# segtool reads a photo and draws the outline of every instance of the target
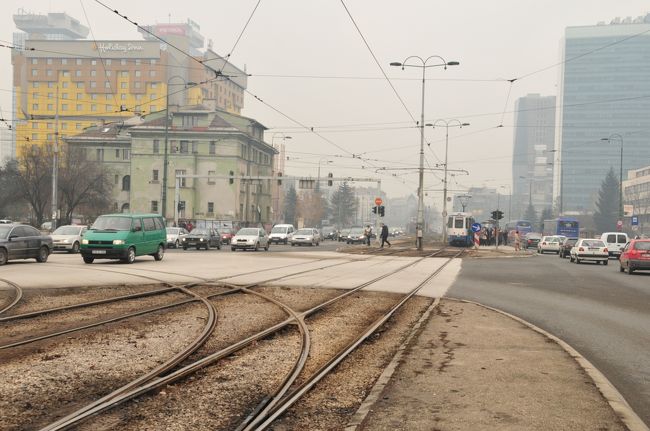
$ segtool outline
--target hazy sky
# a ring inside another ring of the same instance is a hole
[[[425,58],[434,54],[461,64],[447,69],[436,67],[427,69],[425,123],[441,119],[455,119],[472,124],[464,129],[450,128],[449,169],[466,169],[470,174],[450,181],[450,188],[511,185],[514,100],[529,93],[557,95],[559,49],[565,26],[590,25],[620,17],[645,15],[650,9],[648,2],[640,0],[474,0],[454,2],[403,0],[399,2],[380,0],[262,0],[231,56],[231,61],[251,74],[247,89],[275,109],[271,109],[247,94],[243,114],[254,118],[268,127],[267,142],[275,132],[277,144],[282,133],[293,138],[285,141],[289,157],[285,175],[316,175],[318,162],[334,161],[321,171],[348,176],[378,177],[377,167],[418,168],[420,135],[411,116],[419,121],[421,106],[421,69],[389,67],[389,63],[415,54]],[[198,23],[206,40],[213,39],[215,52],[228,55],[259,0],[199,1],[151,1],[101,0],[105,4],[143,25],[159,22],[184,22],[188,17]],[[5,12],[0,18],[0,43],[10,43],[15,27],[11,16],[20,8],[39,13],[64,11],[92,29],[95,39],[142,39],[134,27],[93,0],[24,1],[2,0]],[[417,170],[382,172],[382,186],[392,197],[416,192]],[[0,57],[0,106],[3,118],[11,118],[11,77],[10,50],[3,48]],[[426,128],[425,166],[432,167],[444,160],[444,128]],[[390,86],[346,11],[346,6],[406,107]],[[425,175],[425,189],[441,189],[440,172]],[[430,191],[426,203],[440,206],[441,192]],[[291,119],[315,129],[320,136],[303,129]],[[360,153],[363,160],[351,157]]]

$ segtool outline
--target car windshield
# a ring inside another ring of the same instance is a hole
[[[0,238],[5,239],[6,239],[8,235],[12,228],[12,226],[8,225],[0,225]]]
[[[569,239],[565,240],[564,244],[567,245],[575,245],[575,244],[577,241],[577,239]]]
[[[192,236],[193,235],[207,235],[209,234],[207,229],[203,228],[196,228],[191,231]]]
[[[95,222],[90,229],[97,230],[129,231],[131,228],[131,217],[111,216],[99,216]]]
[[[350,232],[352,234],[359,235],[364,233],[364,230],[361,228],[354,228],[356,229],[351,229]]]
[[[584,240],[582,244],[583,246],[592,247],[605,247],[605,243],[599,240]]]
[[[524,221],[522,221],[518,223],[517,224],[518,227],[522,227],[526,228],[531,227],[531,226],[530,222]]]
[[[273,227],[271,231],[271,233],[285,233],[287,230],[287,228],[285,227]]]
[[[254,236],[258,235],[258,229],[252,228],[243,228],[245,229],[241,229],[237,234],[237,235],[248,236]]]
[[[650,241],[637,241],[636,243],[635,241],[634,249],[637,250],[650,250]]]
[[[62,226],[58,228],[53,232],[53,235],[77,235],[80,233],[80,229],[82,229],[78,226]]]
[[[166,227],[167,234],[175,235],[179,234],[180,230],[180,228],[168,227],[167,229]]]
[[[228,228],[222,228],[221,231],[222,234],[230,234],[232,233],[232,229]]]
[[[312,235],[313,233],[311,229],[298,229],[300,230],[296,231],[294,235]]]

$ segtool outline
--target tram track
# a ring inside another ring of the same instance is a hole
[[[23,295],[23,291],[21,287],[17,284],[9,280],[4,279],[0,279],[0,282],[4,283],[9,286],[13,288],[15,292],[14,299],[6,302],[9,304],[0,309],[0,315],[8,311],[19,303]]]
[[[201,369],[213,364],[224,358],[249,346],[253,343],[280,331],[292,324],[304,322],[304,319],[332,304],[355,293],[364,288],[383,279],[394,275],[405,269],[423,261],[427,257],[423,257],[359,285],[320,304],[300,313],[291,312],[286,305],[282,307],[290,317],[242,340],[173,371],[162,377],[153,378],[148,382],[139,386],[129,385],[130,390],[122,388],[91,404],[47,426],[42,430],[54,430],[67,429],[72,426],[95,415],[115,407],[129,400],[143,395],[189,376]],[[255,409],[259,414],[253,415],[245,426],[248,430],[253,425],[260,423],[260,418],[265,419],[268,415],[278,411],[280,400],[289,398],[284,396],[297,377],[304,364],[296,363],[292,369],[293,371],[272,397]],[[234,289],[239,289],[245,293],[256,294],[251,290],[263,283],[256,283],[245,286],[230,285]],[[406,297],[400,304],[404,303],[441,270],[445,264],[420,284],[419,288]],[[305,358],[304,346],[298,358]],[[399,307],[391,311],[389,316],[384,319],[382,323],[386,321]],[[442,250],[431,253],[431,257],[438,255]],[[279,277],[265,282],[275,281],[284,277]],[[303,339],[303,346],[309,342]]]

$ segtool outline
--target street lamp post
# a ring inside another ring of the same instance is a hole
[[[622,183],[623,179],[623,138],[620,134],[614,133],[615,134],[610,134],[610,136],[606,138],[601,138],[601,140],[611,142],[612,138],[617,138],[620,142],[620,150],[619,185],[619,221],[623,221],[623,187]]]
[[[178,75],[175,75],[168,78],[167,83],[166,99],[165,118],[165,126],[164,133],[165,137],[164,148],[162,192],[162,207],[161,216],[166,220],[167,187],[168,179],[168,155],[169,151],[168,147],[169,121],[170,116],[169,111],[169,88],[172,79],[178,78],[182,80],[185,87],[198,85],[193,82],[188,82],[182,77]]]
[[[440,119],[431,124],[426,124],[426,126],[436,127],[439,123],[445,126],[446,131],[445,140],[445,153],[444,168],[443,191],[443,203],[442,222],[443,242],[447,244],[447,222],[446,224],[447,212],[448,172],[448,156],[449,126],[456,126],[460,128],[471,125],[467,122],[463,123],[458,119],[444,120]]]
[[[402,63],[398,62],[391,62],[390,65],[401,67],[403,71],[405,67],[416,67],[422,69],[422,86],[421,109],[421,117],[419,125],[420,129],[420,143],[419,166],[418,206],[416,228],[416,246],[418,250],[422,250],[423,245],[422,240],[424,225],[423,198],[424,199],[424,114],[425,102],[425,78],[426,68],[433,67],[443,66],[445,70],[449,66],[459,65],[459,62],[455,61],[448,62],[440,56],[435,55],[424,59],[418,56],[411,56],[406,58]],[[429,59],[437,59],[442,61],[442,63],[427,65]],[[407,62],[412,59],[417,59],[423,64],[408,64]]]

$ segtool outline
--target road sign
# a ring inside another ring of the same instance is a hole
[[[633,226],[637,226],[639,224],[638,217],[639,216],[632,216],[631,219],[631,225]]]
[[[472,231],[475,232],[475,233],[480,231],[482,227],[480,223],[473,223],[471,226]]]
[[[374,203],[375,201],[375,205],[380,206],[383,202],[383,201],[380,197],[376,197]]]

